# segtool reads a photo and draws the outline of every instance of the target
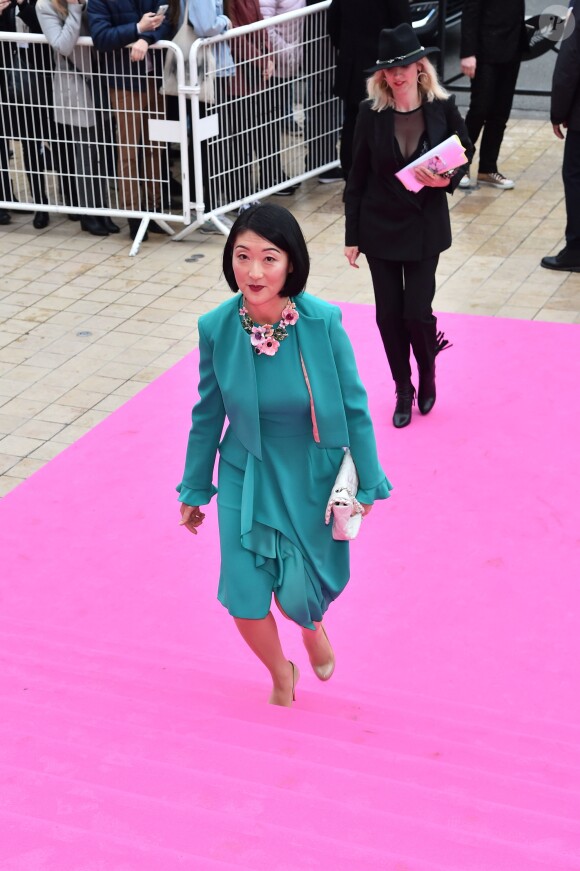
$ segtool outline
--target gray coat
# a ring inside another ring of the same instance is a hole
[[[36,7],[39,23],[47,40],[54,50],[55,66],[53,85],[54,118],[57,123],[77,127],[87,128],[96,125],[96,116],[91,84],[92,76],[92,51],[90,47],[77,45],[78,37],[89,35],[85,4],[68,4],[68,13],[65,18],[59,13],[50,0],[38,0]]]

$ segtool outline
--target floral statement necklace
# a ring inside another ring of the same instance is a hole
[[[269,324],[255,325],[246,308],[244,299],[239,311],[242,327],[250,336],[251,344],[255,353],[270,356],[276,355],[282,341],[288,336],[287,327],[295,325],[299,317],[299,313],[293,300],[289,299],[287,304],[282,312],[278,326],[274,327]]]

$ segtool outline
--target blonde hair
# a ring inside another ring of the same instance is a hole
[[[418,90],[421,99],[431,103],[434,99],[442,100],[448,99],[450,94],[440,83],[435,69],[426,56],[416,62],[422,66],[417,80]],[[379,70],[367,79],[367,89],[368,97],[372,104],[371,109],[375,111],[381,111],[387,108],[394,108],[396,104],[395,97],[384,76],[384,70]]]
[[[66,19],[68,15],[68,3],[64,0],[51,0],[51,4],[56,11],[62,19]]]

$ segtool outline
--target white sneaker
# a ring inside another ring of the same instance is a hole
[[[201,233],[205,235],[223,235],[222,231],[210,220],[208,220],[198,228]],[[223,214],[218,217],[221,223],[223,223],[230,230],[235,221]]]
[[[499,172],[487,173],[483,173],[479,172],[477,177],[478,183],[506,190],[513,189],[515,185],[513,180],[508,179]]]
[[[469,170],[459,181],[458,187],[462,189],[469,189],[471,186],[471,180]]]

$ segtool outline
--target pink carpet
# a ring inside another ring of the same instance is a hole
[[[196,354],[187,358],[0,502],[0,870],[5,871],[146,871],[254,869],[258,871],[578,871],[580,867],[580,587],[580,527],[578,489],[580,326],[443,315],[439,322],[455,345],[439,358],[439,399],[431,415],[398,432],[390,424],[394,396],[370,307],[342,306],[370,397],[383,463],[395,487],[391,501],[377,505],[353,549],[353,581],[328,614],[327,627],[337,654],[337,671],[328,686],[314,679],[293,626],[281,626],[288,654],[303,670],[293,710],[269,707],[266,676],[242,643],[215,597],[218,567],[215,505],[197,540],[179,528],[174,486],[180,476],[196,380]]]

